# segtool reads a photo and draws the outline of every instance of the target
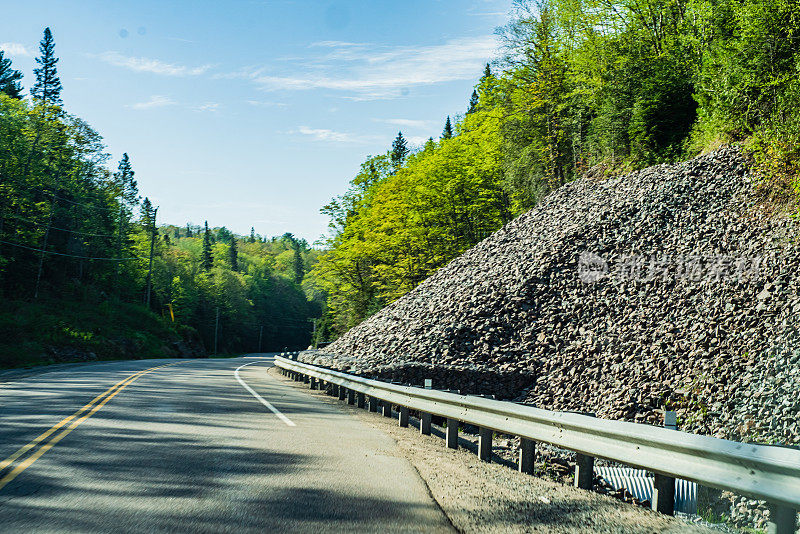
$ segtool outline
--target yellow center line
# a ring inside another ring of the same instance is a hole
[[[72,421],[70,425],[43,445],[25,460],[18,465],[0,480],[0,490],[9,483],[79,425],[95,413],[112,398],[134,381],[146,374],[155,370],[184,362],[177,362],[154,367],[137,372],[116,384],[95,398],[70,416],[64,419],[20,449],[0,464],[0,471],[11,465],[14,461],[68,423]],[[91,408],[91,410],[81,416],[83,412]]]
[[[65,418],[48,430],[40,435],[13,454],[6,459],[0,462],[0,471],[4,470],[18,458],[44,440],[57,430],[78,416],[85,411],[89,409],[97,402],[128,380],[144,372],[143,370],[120,381],[104,392],[96,397],[73,414]]]

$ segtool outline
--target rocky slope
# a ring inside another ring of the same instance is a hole
[[[677,409],[682,429],[733,439],[799,444],[800,380],[800,254],[798,223],[791,217],[766,213],[760,205],[743,158],[735,148],[725,148],[681,164],[656,166],[621,177],[600,180],[584,178],[566,185],[537,206],[444,267],[411,292],[355,328],[322,352],[304,354],[304,359],[361,374],[418,383],[425,377],[434,377],[437,387],[513,398],[548,409],[592,411],[600,417],[658,423],[662,408]]]

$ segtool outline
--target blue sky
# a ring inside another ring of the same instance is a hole
[[[326,231],[327,220],[318,209],[345,189],[367,155],[385,152],[399,129],[414,143],[440,134],[446,115],[462,114],[484,63],[496,56],[497,42],[493,30],[506,22],[512,0],[420,1],[246,1],[60,1],[4,5],[0,29],[0,46],[23,73],[26,91],[32,84],[34,61],[44,26],[49,26],[54,34],[66,109],[86,120],[103,135],[114,163],[127,151],[132,161],[142,193],[160,207],[159,222],[177,224],[208,222],[246,235],[252,225],[262,235],[277,235],[290,231],[313,242]]]

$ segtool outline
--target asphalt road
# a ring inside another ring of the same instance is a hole
[[[107,362],[41,372],[0,382],[0,532],[326,532],[449,532],[453,531],[414,468],[396,453],[395,441],[349,414],[267,374],[271,360],[248,358],[199,360],[159,360]]]

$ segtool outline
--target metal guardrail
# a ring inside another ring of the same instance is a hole
[[[339,387],[339,398],[354,404],[354,393],[359,394],[359,406],[363,406],[366,395],[384,402],[384,415],[391,414],[391,404],[399,407],[401,425],[407,426],[409,409],[421,412],[421,431],[429,433],[431,414],[448,419],[447,440],[449,448],[457,448],[458,421],[480,427],[479,457],[490,459],[492,431],[521,436],[520,471],[532,472],[534,443],[539,441],[577,452],[576,486],[591,489],[594,458],[602,458],[653,472],[655,476],[652,504],[654,509],[671,514],[674,504],[675,478],[690,480],[702,485],[768,501],[772,509],[770,531],[781,534],[795,534],[797,511],[800,507],[800,450],[762,445],[747,444],[642,424],[602,419],[574,413],[550,411],[503,401],[372,380],[276,356],[275,365],[287,372],[310,383],[312,388],[318,387],[317,379]]]

